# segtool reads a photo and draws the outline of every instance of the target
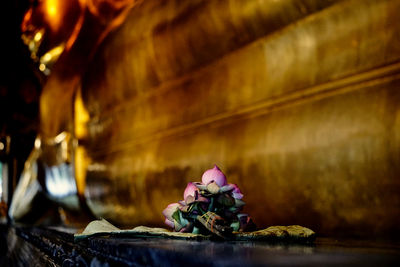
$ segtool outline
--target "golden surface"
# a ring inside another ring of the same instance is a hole
[[[245,196],[246,210],[260,227],[281,224],[301,224],[325,235],[340,230],[342,234],[380,235],[399,230],[400,208],[399,160],[400,138],[399,130],[400,118],[400,25],[397,21],[400,8],[400,0],[311,1],[258,1],[248,0],[204,1],[155,1],[144,1],[131,9],[124,24],[105,39],[82,80],[82,93],[84,105],[89,114],[88,137],[83,145],[87,158],[85,198],[94,215],[108,219],[114,223],[130,225],[145,224],[161,225],[163,221],[161,212],[166,205],[181,199],[187,181],[200,181],[202,172],[216,164],[226,173],[229,182],[238,184]]]

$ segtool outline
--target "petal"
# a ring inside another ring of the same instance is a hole
[[[190,206],[186,205],[182,206],[180,206],[179,209],[183,212],[187,213],[189,210]]]
[[[235,199],[239,199],[239,200],[243,198],[243,194],[241,193],[237,193],[233,192],[232,195]]]
[[[188,204],[188,205],[194,202],[195,201],[195,197],[191,195],[188,195],[185,199],[186,204]]]
[[[189,196],[193,196],[193,197],[195,196],[195,192],[199,190],[194,183],[190,182],[187,185],[186,189],[184,191],[184,199],[185,199]]]
[[[212,194],[216,194],[218,193],[220,188],[216,182],[215,181],[210,183],[207,186],[207,190]]]
[[[198,182],[194,182],[193,184],[199,189],[202,190],[206,190],[206,188],[207,186],[203,184]]]
[[[230,191],[234,189],[235,189],[235,185],[233,184],[229,184],[225,185],[220,188],[220,192],[222,193]]]
[[[235,206],[237,207],[241,207],[245,205],[245,202],[239,199],[235,199]]]
[[[168,220],[173,221],[172,215],[173,215],[180,205],[179,203],[172,203],[170,204],[164,209],[162,213],[163,213],[163,214]]]
[[[172,228],[174,228],[174,222],[171,221],[166,218],[165,220],[165,224]]]
[[[221,187],[227,184],[227,181],[225,176],[219,168],[218,168],[216,164],[213,169],[208,169],[210,170],[205,171],[202,177],[202,183],[204,184],[208,184],[214,181],[216,183]]]
[[[232,184],[233,188],[234,186],[233,192],[237,193],[241,193],[240,189],[239,188],[236,184]]]
[[[236,201],[233,197],[226,193],[227,194],[220,194],[217,199],[218,203],[222,204],[223,206],[230,207],[234,205],[235,205]]]
[[[232,196],[237,199],[241,199],[243,198],[243,194],[241,192],[239,188],[236,184],[232,184],[234,188],[233,187]]]

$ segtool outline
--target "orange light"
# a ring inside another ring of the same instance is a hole
[[[33,9],[31,7],[25,14],[23,20],[21,24],[21,28],[22,32],[23,32],[27,31],[29,27],[28,26],[30,23],[32,16]]]
[[[57,11],[57,0],[49,0],[47,1],[46,2],[46,6],[47,12],[50,17],[54,17],[56,15]]]
[[[78,89],[76,96],[74,105],[75,107],[75,136],[79,139],[84,139],[88,137],[88,133],[87,124],[90,118],[89,112],[88,111],[85,106],[82,98],[82,94],[80,89]]]
[[[74,120],[75,126],[75,136],[78,140],[88,138],[88,133],[87,124],[90,118],[90,115],[83,102],[81,88],[79,88],[76,95],[74,104],[75,108],[75,116]],[[84,194],[86,182],[86,174],[88,166],[91,164],[91,160],[87,153],[86,149],[82,145],[78,145],[75,150],[75,175],[78,193],[83,196]]]
[[[53,31],[57,31],[60,25],[61,19],[60,12],[60,0],[45,0],[45,10],[47,19]]]

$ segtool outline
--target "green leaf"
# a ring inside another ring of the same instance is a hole
[[[230,191],[231,191],[235,188],[233,184],[227,184],[229,185],[222,186],[219,191],[220,193],[224,193]]]
[[[230,226],[233,230],[234,231],[238,231],[240,227],[240,223],[239,221],[235,221],[231,223]]]
[[[228,209],[228,210],[234,213],[238,212],[238,211],[241,209],[235,206],[233,206]]]
[[[241,207],[245,205],[245,202],[239,199],[234,199],[235,205],[237,207]]]
[[[179,231],[184,227],[182,225],[175,220],[174,221],[174,229],[175,231]]]
[[[184,227],[189,224],[189,221],[185,218],[183,217],[182,213],[179,213],[180,220],[180,224]]]
[[[176,210],[172,215],[172,217],[176,222],[180,223],[180,210]]]
[[[234,205],[235,205],[235,199],[231,196],[228,194],[221,194],[217,199],[218,203],[222,204],[224,206],[230,207]]]

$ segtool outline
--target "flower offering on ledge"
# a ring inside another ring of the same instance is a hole
[[[182,232],[201,233],[206,234],[210,232],[224,238],[229,235],[234,231],[248,231],[254,230],[255,226],[248,214],[240,213],[245,203],[242,199],[243,195],[237,185],[227,183],[227,179],[221,170],[215,165],[213,169],[206,170],[202,177],[202,182],[190,182],[184,191],[183,200],[170,204],[164,209],[163,214],[165,217],[165,223],[176,231]]]

